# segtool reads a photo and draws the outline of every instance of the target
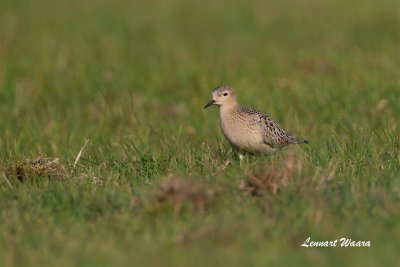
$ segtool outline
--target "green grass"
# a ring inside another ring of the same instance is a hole
[[[137,266],[265,266],[269,264],[285,266],[331,265],[394,266],[398,264],[398,249],[400,245],[400,124],[399,4],[394,1],[370,1],[212,2],[118,2],[70,1],[52,2],[0,1],[0,266]],[[221,84],[229,84],[235,89],[241,104],[253,107],[268,114],[285,128],[309,139],[310,145],[286,148],[276,155],[268,157],[250,157],[243,166],[219,132],[217,108],[201,109],[209,99],[212,88]],[[333,240],[346,237],[356,240],[371,240],[371,248],[300,248],[308,236],[314,241]],[[245,185],[254,174],[264,183],[253,197]],[[74,169],[74,163],[79,152],[87,142]],[[228,161],[232,162],[225,169],[221,168]]]

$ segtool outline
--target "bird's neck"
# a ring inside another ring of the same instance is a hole
[[[228,103],[220,106],[220,116],[222,117],[227,114],[232,114],[232,113],[238,106],[239,105],[235,102],[231,102],[233,103]]]

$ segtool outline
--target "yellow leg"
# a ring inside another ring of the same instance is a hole
[[[244,155],[240,153],[239,152],[240,165],[241,165],[243,160],[245,159],[245,155]]]

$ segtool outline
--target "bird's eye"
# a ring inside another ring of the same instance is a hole
[[[228,94],[229,93],[224,93],[223,96],[227,96]]]

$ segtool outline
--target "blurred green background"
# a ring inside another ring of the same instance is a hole
[[[111,265],[183,266],[198,265],[246,266],[251,265],[354,265],[395,266],[400,242],[400,156],[399,3],[395,1],[141,1],[0,1],[0,266]],[[311,142],[310,146],[292,147],[272,157],[250,157],[243,167],[220,133],[216,108],[204,111],[202,107],[210,99],[212,88],[226,83],[235,89],[240,103],[267,113],[284,128],[303,136]],[[300,248],[309,235],[314,240],[334,240],[342,237],[372,241],[372,248]],[[277,195],[262,187],[260,196],[253,197],[239,185],[255,175],[272,180],[279,188]],[[180,186],[162,202],[156,200],[158,194],[176,182]],[[198,205],[187,188],[198,188],[205,204]],[[52,169],[47,161],[60,163]]]

